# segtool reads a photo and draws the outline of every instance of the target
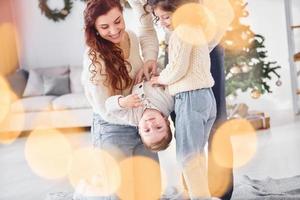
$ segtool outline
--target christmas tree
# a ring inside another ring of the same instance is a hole
[[[262,94],[272,92],[269,84],[270,80],[276,76],[278,79],[276,83],[277,87],[281,85],[280,76],[277,72],[280,67],[273,61],[267,61],[267,52],[264,45],[265,38],[263,36],[253,33],[250,27],[241,23],[241,18],[247,17],[248,13],[245,9],[247,5],[243,0],[230,0],[235,13],[235,17],[228,31],[223,39],[222,44],[225,49],[225,64],[226,86],[226,96],[232,95],[237,96],[237,91],[241,90],[242,92],[251,91],[251,95],[253,98],[257,98]]]

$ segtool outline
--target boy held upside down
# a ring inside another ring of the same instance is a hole
[[[107,99],[105,104],[108,112],[118,118],[131,125],[139,127],[139,133],[144,144],[147,148],[153,151],[158,151],[163,150],[167,148],[172,139],[172,135],[170,127],[170,123],[168,119],[169,114],[173,111],[174,107],[174,100],[167,90],[162,87],[153,87],[150,82],[146,82],[144,81],[134,86],[132,90],[132,94],[125,97],[121,95],[111,97]]]

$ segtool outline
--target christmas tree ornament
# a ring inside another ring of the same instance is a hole
[[[251,92],[251,96],[253,99],[257,99],[261,96],[261,92],[259,90],[255,89],[254,88]]]
[[[238,74],[242,72],[241,68],[237,66],[235,66],[230,69],[230,73],[236,75],[234,74]]]
[[[279,79],[276,81],[276,85],[279,87],[282,85],[282,81]]]
[[[241,68],[242,72],[245,73],[249,72],[250,71],[250,67],[248,65],[244,64]]]
[[[294,57],[294,61],[299,61],[300,59],[300,52],[299,52],[295,54]]]

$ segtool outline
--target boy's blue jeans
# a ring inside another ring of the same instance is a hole
[[[208,141],[209,136],[216,117],[216,102],[211,88],[206,88],[179,93],[175,95],[175,101],[176,127],[175,131],[177,160],[183,173],[184,178],[186,183],[190,198],[193,200],[199,199],[202,197],[209,197],[210,193],[208,187],[208,183],[206,161],[206,157],[204,149]]]

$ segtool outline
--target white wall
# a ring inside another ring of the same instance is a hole
[[[28,68],[54,66],[67,64],[76,65],[81,64],[82,60],[82,55],[84,48],[83,17],[84,3],[80,1],[73,1],[73,7],[70,14],[64,20],[57,22],[50,20],[43,15],[41,13],[37,0],[13,0],[14,2],[15,14],[21,37],[21,47],[22,51],[20,59],[23,67]],[[63,8],[63,1],[57,0],[49,0],[49,8]],[[125,15],[127,22],[127,26],[132,29],[136,29],[135,25],[131,22],[135,20],[130,20],[134,15],[126,11]]]
[[[34,0],[14,0],[16,12],[16,17],[21,36],[21,47],[22,51],[21,58],[21,62],[22,66],[27,68],[52,66],[68,64],[76,64],[81,62],[83,47],[83,33],[82,29],[83,25],[82,13],[84,4],[79,1],[74,2],[71,14],[63,21],[56,23],[41,15],[41,12],[38,6],[38,1]],[[64,6],[60,3],[64,1],[50,0],[48,5],[54,8],[53,4],[60,8]]]
[[[21,64],[25,67],[41,67],[54,66],[66,64],[76,65],[81,63],[83,48],[84,50],[83,27],[83,15],[84,3],[80,1],[74,1],[73,8],[70,15],[63,21],[56,23],[41,15],[37,0],[14,0],[15,5],[16,17],[21,37],[21,48],[22,52],[21,57]],[[289,70],[284,7],[284,0],[249,0],[249,5],[246,7],[250,14],[248,18],[243,21],[249,24],[254,32],[263,35],[266,39],[265,44],[268,51],[269,60],[276,61],[283,67],[279,72],[282,77],[283,86],[279,87],[275,85],[275,79],[272,83],[273,94],[268,94],[263,96],[257,100],[252,99],[249,93],[240,94],[234,102],[245,102],[249,105],[251,109],[269,111],[271,114],[278,110],[291,110],[292,104],[291,100],[290,77]],[[126,9],[125,14],[125,18],[130,29],[136,30],[136,26],[134,22],[132,13]],[[49,0],[49,5],[53,8],[63,6],[61,0]],[[299,10],[299,6],[294,8],[294,13]]]

